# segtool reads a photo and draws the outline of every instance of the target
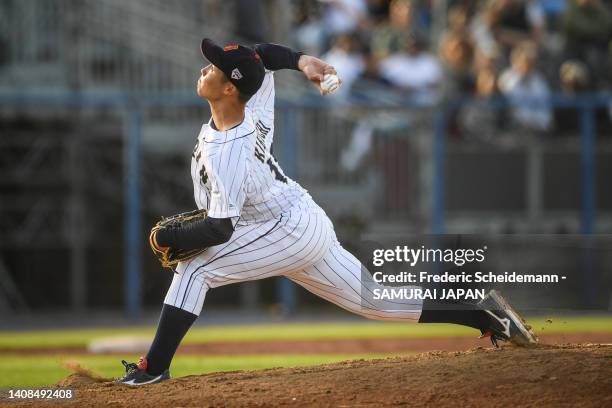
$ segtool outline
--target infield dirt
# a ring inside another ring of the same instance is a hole
[[[215,373],[206,375],[184,377],[142,388],[133,388],[90,378],[82,373],[75,373],[61,381],[58,386],[76,390],[76,398],[60,405],[85,407],[102,406],[122,407],[141,406],[169,407],[300,406],[310,407],[327,406],[339,407],[386,406],[444,407],[469,406],[595,407],[612,406],[612,345],[574,344],[528,348],[506,346],[499,349],[479,348],[461,352],[430,352],[407,357],[365,361],[361,360],[313,367]],[[41,405],[33,402],[0,404],[9,407]]]

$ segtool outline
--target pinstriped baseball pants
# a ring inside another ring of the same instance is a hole
[[[380,285],[371,281],[369,274],[358,260],[341,246],[337,239],[331,222],[325,213],[310,198],[297,203],[289,210],[275,219],[260,223],[238,227],[228,242],[208,249],[197,257],[179,264],[164,302],[197,315],[201,313],[206,294],[209,289],[229,284],[278,276],[285,276],[311,292],[347,310],[371,319],[405,321],[417,321],[422,307],[421,301],[413,300],[411,304],[398,305],[396,301],[372,301],[372,290]]]

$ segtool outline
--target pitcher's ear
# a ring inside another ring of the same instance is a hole
[[[224,86],[224,94],[227,95],[235,95],[239,94],[239,90],[237,88],[231,81],[227,81],[227,82]]]

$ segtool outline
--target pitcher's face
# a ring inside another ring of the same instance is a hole
[[[198,96],[199,96],[210,101],[218,100],[224,96],[224,87],[226,87],[228,82],[223,72],[217,67],[210,63],[209,65],[201,69],[201,75],[197,82],[196,88]]]

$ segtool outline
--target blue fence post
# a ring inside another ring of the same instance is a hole
[[[592,246],[592,236],[596,211],[595,206],[595,199],[596,195],[595,186],[595,179],[596,175],[595,168],[595,128],[593,106],[588,104],[582,106],[581,117],[581,160],[582,182],[582,204],[581,233],[586,235],[583,250],[582,259],[582,264],[584,288],[584,306],[590,309],[593,305],[593,300],[595,293],[594,264],[594,252]]]
[[[298,171],[297,166],[297,132],[295,107],[291,106],[287,106],[282,110],[283,114],[282,126],[283,148],[283,169],[286,175],[292,179],[296,179]],[[296,310],[296,291],[295,284],[285,277],[280,277],[277,281],[277,296],[286,314],[293,314]]]
[[[124,194],[124,303],[126,316],[132,319],[137,319],[141,312],[141,247],[142,243],[141,224],[141,192],[140,188],[141,148],[141,112],[137,106],[131,105],[127,107],[126,120],[124,132]]]
[[[583,106],[581,114],[581,160],[582,182],[582,206],[581,229],[581,234],[591,234],[593,231],[593,227],[595,216],[595,157],[594,153],[595,145],[595,131],[593,110],[592,106]]]
[[[444,108],[440,108],[434,115],[434,122],[433,167],[432,212],[431,228],[433,234],[444,234],[446,229],[445,224],[445,174],[446,150],[446,112]]]

